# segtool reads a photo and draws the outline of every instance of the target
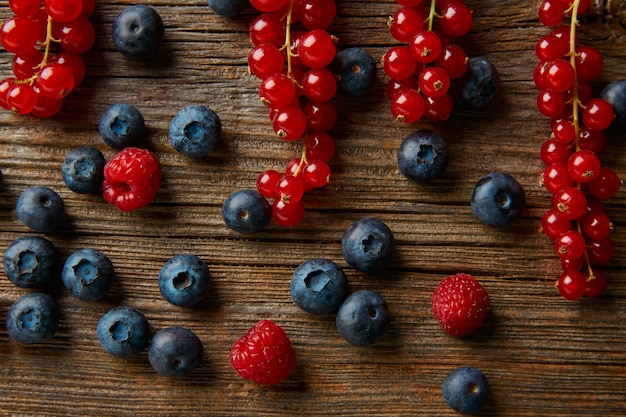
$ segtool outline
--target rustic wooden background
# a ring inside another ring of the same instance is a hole
[[[164,19],[166,31],[162,54],[148,62],[129,62],[114,50],[110,36],[113,17],[132,1],[99,1],[92,19],[98,35],[94,49],[86,54],[87,78],[68,98],[61,113],[49,121],[0,112],[0,167],[6,179],[0,187],[0,249],[16,238],[33,233],[16,219],[14,205],[21,191],[34,184],[45,185],[57,190],[64,199],[71,222],[48,236],[64,258],[79,248],[90,247],[106,252],[116,267],[117,279],[108,297],[96,303],[74,299],[58,281],[46,289],[57,297],[63,312],[59,333],[51,341],[34,347],[9,341],[4,326],[0,326],[0,410],[7,415],[173,415],[455,416],[442,399],[441,384],[446,374],[458,366],[472,365],[483,370],[493,388],[484,416],[591,416],[626,415],[626,273],[625,195],[623,191],[605,207],[615,224],[616,257],[606,268],[610,282],[604,296],[572,303],[561,298],[553,285],[560,268],[547,239],[537,232],[540,217],[548,207],[550,196],[538,183],[542,166],[537,153],[550,125],[536,110],[532,76],[535,40],[548,31],[536,22],[537,0],[467,1],[475,16],[472,32],[458,42],[473,56],[487,56],[501,73],[501,94],[487,111],[456,110],[446,123],[407,125],[392,121],[384,91],[386,81],[379,66],[378,82],[364,98],[336,97],[340,120],[333,133],[338,147],[330,186],[307,194],[308,215],[298,227],[286,229],[273,225],[257,236],[242,236],[226,228],[221,218],[221,202],[234,190],[253,187],[257,174],[268,167],[280,169],[299,152],[298,146],[274,138],[265,109],[257,99],[258,81],[247,74],[248,26],[254,11],[230,19],[215,15],[203,0],[146,0]],[[117,102],[130,102],[143,112],[148,130],[144,146],[159,154],[165,181],[154,202],[144,209],[125,215],[98,197],[73,194],[63,183],[59,167],[71,147],[90,144],[110,158],[115,152],[101,140],[96,126],[103,109]],[[303,260],[324,256],[344,266],[352,289],[378,290],[389,302],[393,322],[380,344],[366,348],[351,347],[337,334],[333,316],[315,317],[295,307],[288,292],[291,273]],[[145,353],[131,359],[118,359],[103,352],[94,331],[99,317],[114,305],[131,305],[145,312],[154,331],[176,324],[195,330],[205,346],[205,359],[191,377],[175,381],[160,376],[151,369]],[[298,354],[298,370],[279,386],[264,387],[245,381],[231,370],[227,356],[232,342],[262,317],[273,319],[287,330]],[[457,272],[474,273],[490,293],[493,307],[484,327],[470,338],[454,339],[441,331],[430,312],[430,297],[440,279]],[[529,200],[523,218],[509,231],[492,230],[477,221],[468,205],[472,188],[479,176],[495,170],[509,171],[524,185]],[[362,46],[379,58],[394,43],[386,28],[386,18],[399,7],[392,0],[340,0],[337,19],[329,31],[339,37],[339,47]],[[348,224],[366,215],[383,219],[395,233],[397,247],[392,265],[379,276],[367,276],[349,268],[341,256],[340,239]],[[402,139],[420,126],[435,129],[448,140],[452,159],[445,176],[432,187],[409,184],[397,170],[395,152]],[[183,252],[197,254],[210,265],[214,289],[199,308],[178,308],[163,301],[156,284],[157,273],[168,258]],[[192,160],[174,152],[167,139],[169,122],[177,111],[190,104],[207,104],[221,116],[225,133],[216,152],[203,160]],[[613,17],[590,14],[579,29],[580,41],[598,47],[605,56],[605,71],[593,86],[597,93],[608,80],[625,77],[626,29]],[[611,133],[601,160],[626,178],[624,134]],[[0,273],[0,322],[4,322],[9,305],[27,291],[14,286]],[[1,52],[0,75],[9,77],[11,55]],[[0,18],[10,16],[7,0],[0,1]]]

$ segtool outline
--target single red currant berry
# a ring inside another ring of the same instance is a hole
[[[601,167],[601,163],[596,153],[588,150],[579,150],[571,155],[568,160],[568,171],[570,175],[575,182],[580,182],[582,183],[591,181],[596,178],[597,178],[600,173]]]
[[[576,58],[575,62],[576,70],[576,75],[579,81],[591,81],[597,78],[601,74],[603,67],[603,63],[604,63],[602,55],[596,48],[588,45],[576,47]]]
[[[538,13],[539,20],[543,26],[556,26],[560,24],[563,20],[565,16],[565,8],[562,3],[558,0],[543,0],[539,8]]]
[[[434,61],[434,65],[443,68],[448,74],[450,79],[454,79],[459,78],[464,75],[468,67],[469,60],[465,51],[461,46],[454,44],[448,44],[443,46],[443,48],[438,58]]]
[[[34,75],[38,65],[43,61],[44,56],[43,52],[38,49],[34,49],[26,54],[15,55],[12,62],[12,68],[13,72],[17,79],[23,80],[31,77]]]
[[[50,98],[55,99],[63,98],[69,94],[74,87],[74,77],[71,69],[58,63],[49,63],[42,68],[37,77],[35,83],[36,86],[42,94]]]
[[[583,274],[579,271],[571,270],[566,270],[560,276],[557,285],[560,294],[567,300],[576,300],[581,298],[585,293],[587,286],[587,281]]]
[[[332,129],[336,124],[338,117],[337,111],[335,106],[332,102],[326,101],[328,102],[317,103],[309,101],[305,106],[303,110],[307,120],[307,128],[315,132],[326,132]]]
[[[454,101],[452,97],[448,92],[442,96],[436,98],[428,97],[424,97],[424,111],[423,116],[427,119],[431,121],[442,121],[447,119],[450,115],[452,111],[454,105]]]
[[[409,77],[401,80],[396,80],[392,79],[387,83],[386,90],[387,99],[391,100],[395,94],[401,90],[405,89],[414,90],[419,90],[419,84],[417,78],[413,77]]]
[[[304,185],[302,180],[299,176],[295,176],[290,174],[285,174],[280,178],[276,184],[276,194],[286,203],[294,203],[298,201],[303,197],[304,193]]]
[[[580,257],[575,259],[570,259],[560,258],[560,262],[562,270],[565,271],[570,270],[581,271],[585,263],[584,255]]]
[[[615,117],[613,109],[610,103],[601,98],[594,98],[587,103],[582,113],[582,119],[585,126],[591,130],[602,131],[607,129],[613,121]]]
[[[9,52],[15,54],[26,54],[33,50],[38,39],[38,34],[37,27],[34,21],[29,18],[20,16],[14,16],[5,20],[0,28],[0,44]]]
[[[305,214],[305,207],[302,200],[294,203],[287,203],[280,199],[276,199],[272,206],[272,217],[277,224],[287,227],[291,227],[296,225],[301,222]]]
[[[277,171],[272,169],[264,171],[257,177],[256,184],[257,189],[261,195],[267,198],[275,198],[279,196],[276,190],[277,189],[276,185],[283,175]]]
[[[305,27],[310,30],[317,29],[326,29],[334,20],[336,16],[336,5],[334,0],[302,0],[299,5],[298,12],[298,21]]]
[[[622,181],[614,171],[606,167],[602,167],[597,178],[588,183],[588,190],[594,197],[603,200],[613,198],[617,193],[622,185]]]
[[[613,229],[613,225],[609,218],[605,213],[599,212],[585,214],[582,220],[583,233],[589,238],[593,240],[602,240],[608,237]]]
[[[276,109],[282,109],[290,105],[294,100],[296,93],[295,86],[290,77],[284,74],[275,74],[264,79],[261,83],[259,89],[259,96],[262,103],[269,107]]]
[[[540,112],[545,116],[551,118],[557,117],[562,114],[565,108],[566,101],[563,93],[554,92],[546,90],[543,90],[538,94],[537,99],[537,107]]]
[[[426,30],[422,30],[417,32],[413,38],[409,41],[409,49],[412,55],[418,62],[425,63],[430,63],[437,59],[441,52],[443,47],[440,37],[434,32]]]
[[[36,104],[37,98],[37,94],[35,90],[31,85],[22,83],[14,83],[7,93],[7,104],[14,113],[27,114],[32,111]]]
[[[450,2],[440,10],[440,17],[441,15],[440,25],[443,31],[448,35],[454,37],[464,36],[471,28],[473,19],[471,9],[462,3],[458,2]]]
[[[570,176],[566,164],[562,162],[557,162],[546,167],[542,175],[542,183],[550,193],[555,193],[562,189],[573,185],[573,181]]]
[[[613,240],[609,237],[602,240],[597,241],[593,240],[588,241],[587,254],[588,252],[589,260],[592,264],[603,264],[607,263],[612,260],[615,254],[615,244]]]
[[[303,176],[304,182],[312,188],[319,188],[327,185],[330,179],[331,170],[327,163],[321,160],[310,160],[305,166],[303,172]]]
[[[307,71],[304,75],[302,82],[303,92],[308,99],[315,102],[324,102],[328,101],[334,97],[337,91],[337,82],[333,73],[328,68],[314,68]]]
[[[61,110],[63,103],[63,99],[50,98],[42,94],[38,93],[37,96],[37,100],[35,106],[30,114],[36,117],[41,118],[49,118],[57,114]]]
[[[334,155],[336,148],[335,143],[331,136],[323,132],[314,132],[309,134],[306,140],[306,149],[305,153],[307,160],[315,160],[330,161]]]
[[[280,48],[285,42],[286,29],[284,24],[276,14],[272,13],[264,13],[255,17],[250,24],[249,33],[251,42],[255,45],[259,45],[264,43],[268,43],[276,46]]]
[[[580,218],[585,213],[587,204],[585,195],[580,189],[573,187],[566,187],[556,192],[553,196],[553,206],[559,213],[563,217],[570,220],[575,220]]]
[[[606,276],[604,272],[597,269],[593,267],[591,275],[588,269],[583,272],[583,276],[585,277],[587,284],[585,291],[584,296],[589,297],[598,297],[605,291],[606,287]]]
[[[566,119],[560,119],[553,125],[552,129],[554,136],[555,140],[560,143],[567,144],[571,143],[575,137],[575,128],[573,124],[570,120]]]
[[[571,66],[569,62],[564,59],[557,59],[548,63],[543,73],[543,81],[544,89],[555,92],[564,92],[570,89],[574,84],[576,78],[576,74],[573,67]]]
[[[326,31],[319,29],[315,29],[306,33],[300,37],[298,49],[298,55],[303,64],[310,68],[322,68],[328,66],[334,59],[336,51],[336,47],[332,37],[331,37]]]
[[[586,126],[582,125],[579,130],[579,145],[580,149],[584,149],[589,150],[598,154],[604,149],[606,142],[606,137],[602,131],[589,130]]]
[[[31,17],[37,14],[40,8],[41,2],[40,0],[9,0],[9,6],[13,13],[18,16]]]
[[[305,133],[307,124],[306,116],[300,108],[288,107],[277,112],[272,121],[273,128],[279,138],[290,141],[298,139]]]
[[[81,54],[88,51],[93,45],[95,41],[95,29],[89,20],[85,17],[79,17],[79,18],[55,27],[55,34],[59,41],[59,44],[63,50],[76,54]]]
[[[78,86],[84,78],[86,71],[86,67],[84,59],[80,56],[76,54],[64,51],[60,51],[51,57],[50,62],[55,62],[64,66],[71,69],[74,77],[74,87]]]
[[[398,42],[409,42],[414,35],[423,28],[423,20],[417,10],[411,7],[405,7],[396,11],[390,19],[390,33]]]
[[[44,0],[43,3],[47,14],[55,20],[61,22],[68,22],[77,19],[81,13],[83,4],[83,0]]]
[[[549,209],[542,217],[541,230],[549,239],[554,240],[560,236],[563,233],[569,230],[571,230],[572,224],[571,220],[565,219],[564,217],[560,216],[558,211],[553,209]]]
[[[569,147],[565,144],[559,142],[554,139],[549,139],[544,141],[540,149],[540,157],[543,163],[547,166],[554,163],[561,162],[567,162],[570,157],[572,153]]]
[[[415,58],[412,55],[408,47],[404,46],[394,46],[387,51],[382,60],[383,68],[384,72],[393,80],[403,80],[412,76],[415,72],[417,65]]]
[[[434,98],[440,97],[447,93],[450,86],[450,78],[447,72],[442,68],[435,66],[429,66],[423,70],[418,79],[421,92],[426,96]]]
[[[272,75],[279,74],[282,72],[284,65],[284,58],[277,46],[268,43],[256,46],[249,52],[248,59],[248,65],[251,73],[262,80]]]
[[[575,259],[580,257],[584,254],[585,248],[585,239],[580,233],[574,230],[569,230],[558,236],[554,241],[554,247],[555,251],[559,257],[567,259]]]
[[[286,0],[250,0],[250,4],[256,9],[262,12],[273,12],[278,10],[285,6]]]
[[[562,58],[569,50],[569,43],[565,38],[549,34],[550,35],[545,35],[539,39],[535,45],[535,53],[541,64]]]
[[[413,123],[419,121],[423,114],[425,105],[423,98],[419,92],[414,90],[400,90],[392,99],[390,104],[391,108],[391,113],[396,120],[403,121],[407,123]]]

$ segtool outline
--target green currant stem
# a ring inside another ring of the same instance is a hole
[[[436,0],[431,0],[429,15],[427,19],[428,23],[428,30],[432,32],[434,21],[434,19],[436,15]]]
[[[46,35],[46,39],[43,44],[44,48],[44,55],[41,62],[35,67],[37,70],[32,76],[26,79],[16,81],[16,83],[28,84],[32,86],[37,78],[41,69],[47,64],[50,57],[51,42],[60,42],[52,37],[52,25],[53,19],[49,15],[47,18]]]
[[[297,85],[297,83],[293,76],[292,69],[292,65],[291,36],[291,24],[293,8],[293,0],[289,1],[289,7],[287,12],[286,21],[285,43],[284,47],[286,48],[287,62],[287,75],[291,78],[293,82]]]
[[[297,169],[296,170],[292,176],[297,177],[300,173],[302,169],[307,163],[306,153],[307,147],[306,143],[305,143],[302,148],[300,162]]]

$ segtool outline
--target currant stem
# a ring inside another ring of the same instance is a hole
[[[51,16],[48,15],[46,25],[46,39],[43,43],[44,49],[44,54],[41,62],[37,65],[35,67],[37,70],[32,76],[26,79],[16,81],[16,83],[33,85],[39,74],[42,68],[47,64],[50,57],[51,42],[58,42],[58,40],[53,38],[52,33],[52,24],[53,20]]]
[[[428,23],[428,30],[432,32],[434,21],[434,19],[436,15],[436,0],[431,0],[429,15],[427,19]]]
[[[285,43],[286,52],[287,58],[287,74],[292,80],[296,85],[297,83],[293,76],[292,70],[292,66],[291,37],[291,24],[294,0],[289,0],[289,6],[286,17]]]
[[[308,162],[306,156],[307,146],[306,142],[302,148],[300,162],[297,169],[296,170],[292,176],[297,177],[300,173],[302,169]]]

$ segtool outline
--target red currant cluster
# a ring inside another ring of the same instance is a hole
[[[0,106],[16,113],[29,114],[42,118],[47,118],[56,114],[61,108],[64,97],[80,84],[85,74],[85,63],[80,55],[91,48],[95,40],[95,30],[88,18],[95,9],[96,0],[9,0],[9,5],[14,15],[3,22],[0,31],[0,42],[5,49],[14,55],[12,66],[14,76],[0,81]]]
[[[459,78],[467,71],[468,59],[463,47],[451,42],[450,37],[459,37],[465,35],[471,28],[473,19],[471,10],[460,0],[431,0],[430,8],[422,5],[422,0],[395,0],[403,7],[395,12],[389,21],[390,32],[394,39],[405,44],[395,46],[389,49],[382,59],[384,71],[391,79],[387,86],[387,96],[390,101],[392,115],[397,119],[409,123],[415,123],[423,117],[432,121],[439,121],[447,119],[453,108],[453,99],[449,91],[452,80]],[[433,25],[437,20],[438,26]]]
[[[271,169],[262,172],[257,179],[257,189],[265,198],[274,199],[272,206],[272,217],[278,224],[289,227],[299,223],[303,219],[305,208],[302,199],[305,192],[311,189],[325,186],[329,182],[330,169],[327,163],[334,155],[336,145],[328,132],[335,125],[337,118],[336,107],[329,101],[335,96],[337,89],[337,79],[328,67],[333,61],[336,51],[336,39],[325,31],[336,16],[336,6],[333,0],[251,0],[251,5],[263,13],[257,16],[250,25],[250,38],[254,46],[248,56],[249,71],[262,81],[259,90],[260,99],[269,109],[269,115],[274,131],[279,138],[289,141],[304,139],[301,156],[290,161],[284,173]]]
[[[542,218],[542,232],[553,241],[555,250],[561,260],[562,271],[557,284],[560,294],[567,299],[577,299],[583,296],[598,296],[603,292],[606,284],[605,275],[595,265],[607,263],[615,254],[615,246],[610,236],[612,224],[603,209],[602,201],[614,197],[621,185],[621,181],[613,170],[601,165],[598,153],[603,149],[605,142],[604,130],[608,128],[614,118],[613,106],[601,98],[594,98],[589,82],[599,76],[603,67],[603,58],[598,50],[590,46],[578,45],[576,33],[577,17],[589,7],[591,0],[544,0],[539,9],[539,20],[544,25],[552,27],[551,32],[536,43],[536,54],[540,61],[534,72],[534,83],[540,91],[537,98],[537,106],[540,112],[551,120],[552,136],[542,144],[540,155],[545,167],[542,178],[543,185],[552,193],[552,205]],[[567,16],[570,20],[570,24],[561,24]]]

